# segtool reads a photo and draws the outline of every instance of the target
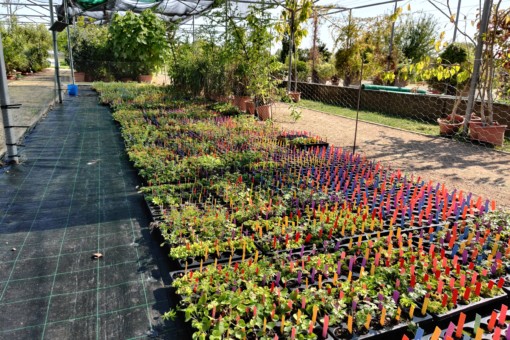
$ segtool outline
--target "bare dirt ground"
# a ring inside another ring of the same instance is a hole
[[[454,141],[446,138],[427,136],[370,123],[360,121],[358,127],[356,151],[375,161],[379,161],[394,168],[398,168],[427,180],[443,183],[451,190],[456,189],[496,201],[500,208],[510,209],[510,154],[499,152],[480,146]],[[301,108],[302,116],[297,122],[293,122],[287,104],[279,103],[273,108],[273,119],[276,124],[287,130],[308,131],[325,139],[331,144],[337,147],[352,149],[354,138],[355,124],[354,120],[316,111]]]

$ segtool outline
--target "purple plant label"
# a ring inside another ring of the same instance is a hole
[[[340,259],[337,263],[337,271],[336,271],[339,276],[340,276],[341,272],[341,263]]]
[[[350,258],[349,263],[349,271],[352,271],[353,265],[355,260],[354,256]]]
[[[491,268],[491,273],[494,275],[495,274],[497,269],[496,264],[497,263],[494,263]]]
[[[328,266],[326,263],[324,266],[324,270],[323,271],[325,276],[327,277],[328,275]]]
[[[335,245],[335,246],[334,250],[337,251],[339,249],[340,245],[340,241],[337,241]]]
[[[468,259],[468,253],[467,249],[464,249],[463,253],[462,254],[462,260],[463,264],[466,264]]]
[[[313,284],[315,282],[315,278],[316,272],[317,272],[315,268],[312,268],[311,275],[311,280]]]
[[[300,284],[301,284],[302,278],[302,273],[303,272],[299,271],[297,277],[297,283]]]
[[[363,257],[361,266],[364,267],[366,266],[366,258],[364,258]]]
[[[352,312],[355,312],[357,307],[357,301],[353,300],[352,305]]]
[[[303,245],[301,248],[300,256],[303,257],[304,255],[304,249],[305,249]]]
[[[394,290],[393,295],[393,300],[394,300],[396,304],[398,304],[399,296],[399,292],[396,290]]]
[[[380,292],[378,295],[378,299],[381,301],[383,301],[384,297]]]
[[[502,257],[502,256],[501,252],[498,251],[495,256],[496,260],[500,260]]]

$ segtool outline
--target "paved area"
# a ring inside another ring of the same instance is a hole
[[[10,110],[10,115],[13,125],[20,126],[26,126],[32,128],[47,111],[50,106],[55,102],[56,93],[54,83],[54,69],[45,69],[44,71],[29,76],[25,76],[20,80],[7,81],[11,104],[22,104],[21,109]],[[0,155],[5,154],[5,139],[2,119],[0,117]],[[65,90],[70,78],[70,70],[62,69],[61,76],[62,86]],[[13,128],[17,139],[21,138],[27,130],[27,128]]]
[[[427,180],[443,183],[451,190],[455,189],[496,200],[499,207],[510,209],[510,155],[479,146],[455,141],[446,138],[426,136],[370,123],[359,122],[356,149],[370,159],[382,162],[395,168],[399,168]],[[291,119],[288,105],[279,103],[274,110],[273,118],[283,129],[301,131],[309,131],[324,138],[335,146],[353,149],[355,125],[354,120],[312,110],[302,109],[302,118],[296,122]]]
[[[125,339],[153,337],[157,338],[188,339],[181,324],[161,321],[161,314],[168,311],[170,303],[165,285],[169,283],[166,257],[149,231],[149,219],[141,194],[137,193],[138,177],[128,161],[118,127],[114,122],[108,108],[97,104],[97,94],[90,90],[80,89],[79,97],[66,97],[64,102],[49,113],[26,138],[20,165],[0,169],[0,339]],[[94,260],[93,253],[100,253],[102,258]]]

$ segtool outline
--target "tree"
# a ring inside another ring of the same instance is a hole
[[[131,11],[127,11],[125,15],[115,14],[109,29],[110,47],[114,57],[118,62],[118,75],[121,77],[130,77],[150,74],[163,66],[169,51],[169,46],[166,36],[166,27],[164,22],[160,19],[150,10],[146,10],[138,15]]]
[[[437,20],[434,16],[422,14],[419,18],[415,18],[411,15],[407,15],[406,20],[396,27],[395,42],[402,54],[403,58],[412,62],[417,62],[432,53],[434,49],[434,43],[436,39],[436,29],[438,24]]]
[[[286,33],[290,36],[290,44],[289,51],[296,51],[299,46],[301,39],[307,35],[307,30],[302,27],[302,24],[308,20],[312,12],[312,7],[313,3],[312,0],[286,0],[284,5],[281,5],[284,9],[282,13],[282,21],[276,25],[276,28],[282,35]],[[290,93],[291,83],[292,52],[289,59],[289,78],[287,88]],[[297,78],[296,76],[295,92],[297,88]]]

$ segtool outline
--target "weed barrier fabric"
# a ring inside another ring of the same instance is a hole
[[[0,173],[0,339],[118,339],[139,338],[190,339],[190,333],[181,321],[163,321],[160,316],[174,304],[164,287],[169,283],[167,258],[163,255],[149,229],[149,215],[141,194],[137,193],[138,177],[128,161],[118,127],[114,122],[108,108],[98,104],[97,95],[89,89],[81,87],[79,97],[67,97],[63,105],[52,111],[26,139],[20,165],[2,169]],[[103,255],[101,259],[93,259],[92,255],[97,252]]]

